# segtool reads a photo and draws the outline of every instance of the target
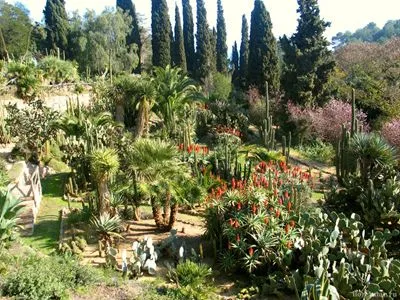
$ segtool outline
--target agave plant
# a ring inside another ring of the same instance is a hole
[[[12,238],[15,231],[18,227],[17,222],[19,218],[20,213],[23,211],[24,207],[21,203],[21,201],[13,197],[8,193],[4,191],[0,191],[0,248],[8,241]]]
[[[103,213],[98,217],[94,215],[90,221],[91,228],[98,236],[99,241],[104,245],[104,248],[110,247],[113,241],[113,237],[122,238],[122,236],[117,232],[121,229],[122,221],[118,215],[112,217],[107,213]]]

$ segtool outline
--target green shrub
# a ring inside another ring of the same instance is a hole
[[[43,77],[51,83],[55,84],[75,82],[79,80],[79,77],[76,65],[70,61],[61,60],[56,57],[52,56],[47,56],[41,60],[38,66],[43,72]]]
[[[212,79],[213,81],[210,96],[211,99],[226,101],[228,98],[232,90],[232,86],[231,77],[220,73],[214,73]]]
[[[331,164],[333,161],[335,156],[335,152],[333,147],[331,144],[322,142],[322,141],[318,139],[308,145],[299,147],[299,150],[306,158],[317,162]]]
[[[41,75],[39,71],[33,63],[10,62],[7,66],[7,77],[10,81],[16,85],[17,89],[17,95],[23,99],[31,99],[35,97],[38,93],[40,89],[41,81]]]
[[[4,279],[3,290],[3,295],[8,296],[14,296],[19,299],[43,300],[44,299],[57,299],[66,298],[69,289],[75,289],[80,286],[86,286],[99,282],[100,276],[98,272],[91,268],[86,266],[82,266],[70,256],[62,257],[53,256],[49,257],[42,257],[32,256],[25,259],[6,275]]]

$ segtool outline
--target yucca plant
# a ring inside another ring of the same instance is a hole
[[[15,232],[18,227],[17,222],[19,218],[20,213],[23,211],[24,207],[21,203],[21,201],[15,198],[10,194],[3,190],[1,190],[0,193],[0,249],[12,238]]]
[[[113,175],[118,171],[119,167],[119,161],[117,152],[113,149],[107,148],[102,149],[97,149],[92,152],[90,156],[91,164],[91,168],[92,172],[97,184],[98,198],[99,204],[98,206],[100,215],[110,210],[110,194],[108,186],[108,182]]]
[[[109,213],[104,213],[99,216],[100,217],[94,216],[91,218],[90,223],[92,230],[97,234],[99,242],[101,242],[104,247],[110,247],[113,243],[113,237],[120,238],[124,238],[117,232],[121,229],[122,221],[118,215],[112,217]]]

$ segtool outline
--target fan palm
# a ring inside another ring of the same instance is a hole
[[[176,146],[164,141],[159,140],[139,139],[133,145],[126,155],[126,159],[128,163],[128,173],[137,175],[136,179],[140,185],[141,189],[150,197],[152,206],[153,216],[158,228],[163,229],[172,227],[175,220],[178,209],[178,196],[179,192],[178,183],[182,183],[182,179],[188,176],[188,167],[178,159],[178,154]],[[164,217],[162,216],[161,205],[164,204]],[[160,203],[160,195],[166,196]],[[167,218],[169,220],[167,225]]]
[[[110,194],[108,186],[108,182],[112,176],[118,171],[119,167],[119,161],[117,152],[113,149],[105,148],[103,149],[97,149],[92,152],[90,157],[91,163],[91,168],[93,175],[97,182],[98,198],[98,209],[100,215],[104,213],[109,212],[110,208]]]

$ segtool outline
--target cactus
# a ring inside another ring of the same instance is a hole
[[[358,121],[356,118],[355,91],[353,88],[352,93],[352,108],[351,127],[349,132],[343,124],[342,126],[342,133],[341,138],[338,142],[336,148],[336,159],[335,163],[336,169],[336,173],[339,183],[343,185],[350,174],[354,174],[357,170],[357,165],[355,161],[351,158],[350,143],[351,138],[362,130],[362,126],[360,126]]]
[[[135,241],[132,246],[133,253],[129,261],[128,265],[128,269],[132,277],[136,277],[143,274],[141,270],[146,269],[149,275],[155,275],[157,268],[156,262],[158,259],[159,255],[155,249],[153,243],[152,238],[145,237],[142,241],[139,242]]]
[[[262,141],[264,145],[268,150],[269,151],[273,150],[275,146],[275,128],[273,128],[273,121],[272,117],[270,113],[270,108],[269,93],[268,82],[266,82],[266,117],[263,121],[263,123],[260,134],[262,138]]]

